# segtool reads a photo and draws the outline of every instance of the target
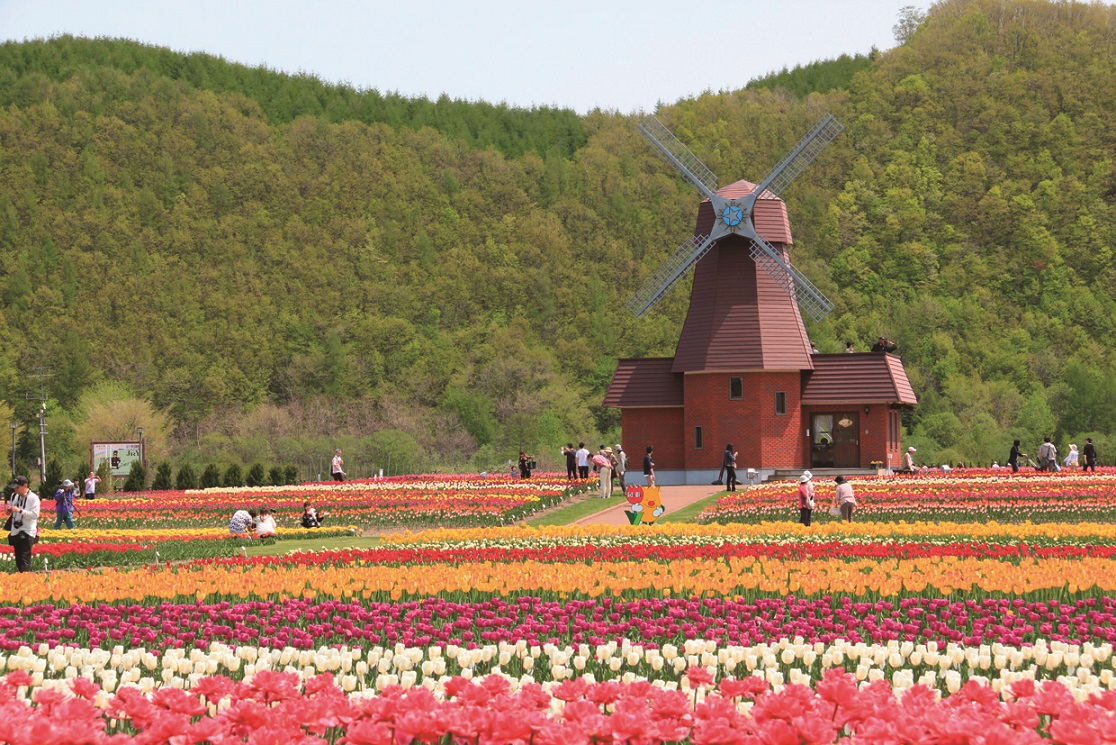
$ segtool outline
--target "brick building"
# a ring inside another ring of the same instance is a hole
[[[674,358],[621,359],[603,404],[621,409],[623,443],[637,462],[647,444],[653,444],[659,484],[708,483],[719,471],[725,445],[731,442],[738,453],[738,471],[819,468],[868,469],[874,462],[899,466],[901,453],[899,411],[918,403],[898,356],[880,352],[814,354],[797,305],[750,257],[749,240],[733,235],[724,237],[695,265],[690,305]],[[756,201],[754,217],[757,232],[788,259],[786,247],[792,243],[784,201],[767,193]],[[708,200],[701,202],[695,234],[708,234],[715,215]],[[750,192],[754,185],[742,180],[717,191],[729,198]]]

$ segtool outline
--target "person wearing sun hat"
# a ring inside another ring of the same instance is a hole
[[[805,526],[810,527],[812,512],[816,505],[814,497],[814,485],[812,479],[812,473],[807,470],[802,473],[799,480],[800,522]]]
[[[54,529],[60,529],[64,523],[69,530],[75,528],[73,519],[75,486],[71,480],[67,479],[62,482],[61,488],[56,491],[54,496],[56,507],[56,519],[54,525]]]
[[[915,468],[913,457],[914,453],[918,451],[913,446],[908,448],[907,452],[904,456],[904,466],[906,471],[914,472]]]

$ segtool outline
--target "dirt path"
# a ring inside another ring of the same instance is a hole
[[[720,491],[722,487],[711,485],[689,485],[685,486],[665,486],[660,489],[667,515],[677,511],[693,503]],[[625,502],[589,516],[577,521],[575,525],[611,525],[615,526],[628,525],[629,521],[625,513],[628,506]]]

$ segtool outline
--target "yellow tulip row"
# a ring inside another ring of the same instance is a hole
[[[192,565],[99,570],[85,573],[60,572],[25,575],[20,582],[0,585],[0,604],[24,605],[41,602],[79,603],[193,597],[200,601],[214,597],[306,598],[389,597],[393,599],[455,593],[505,595],[523,592],[596,597],[630,592],[647,595],[831,594],[894,596],[904,593],[953,592],[1023,593],[1052,590],[1116,592],[1116,579],[1110,558],[1026,558],[1016,564],[990,559],[938,556],[905,560],[841,559],[785,560],[770,558],[680,559],[667,563],[648,561],[619,561],[590,564],[553,563],[529,560],[514,563],[480,562],[409,566],[406,571],[384,565],[293,565],[261,566],[252,564]]]

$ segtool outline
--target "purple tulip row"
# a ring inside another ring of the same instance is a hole
[[[869,643],[892,641],[1027,644],[1037,638],[1070,643],[1116,642],[1116,596],[1087,597],[1068,602],[995,598],[961,601],[926,596],[895,601],[859,602],[846,597],[789,598],[752,599],[710,598],[551,600],[529,597],[463,602],[435,598],[397,603],[297,600],[207,604],[29,606],[0,608],[0,649],[13,650],[24,644],[71,645],[110,648],[116,645],[153,649],[203,647],[214,641],[232,645],[309,648],[330,644],[481,645],[500,642],[599,644],[622,638],[650,647],[697,638],[714,639],[723,644],[749,645],[782,637],[829,643],[837,639]]]

